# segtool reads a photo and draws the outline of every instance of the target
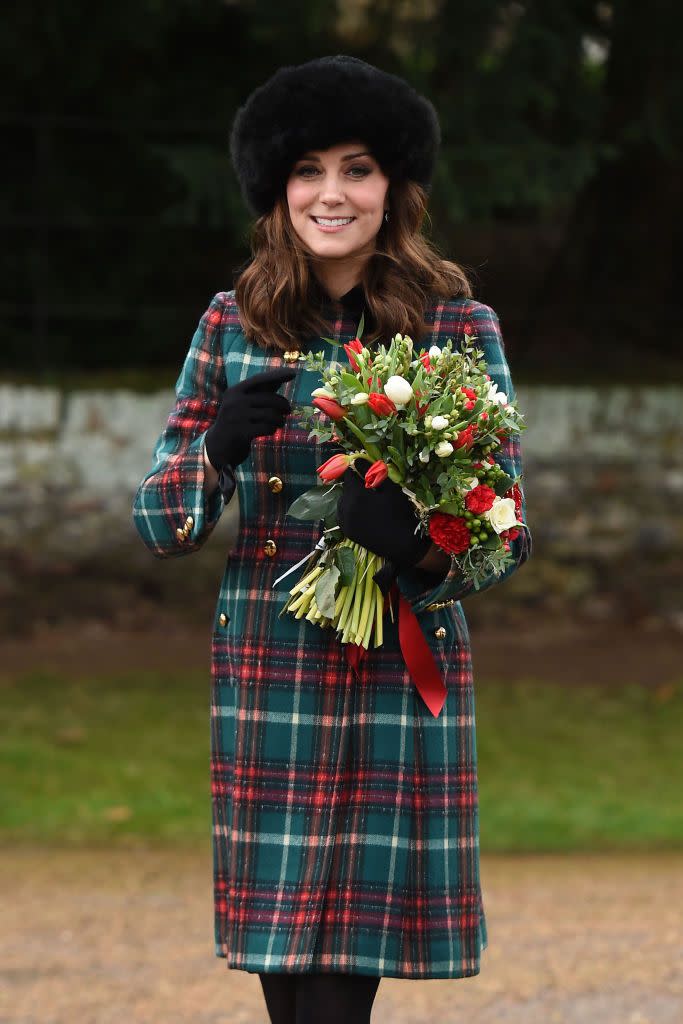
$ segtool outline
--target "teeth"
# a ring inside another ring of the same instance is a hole
[[[352,217],[346,218],[327,219],[325,218],[315,217],[316,222],[323,225],[328,226],[336,226],[342,224],[350,223],[353,219]]]

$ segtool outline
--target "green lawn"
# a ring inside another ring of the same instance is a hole
[[[2,684],[0,710],[0,840],[35,842],[209,841],[210,833],[209,743],[209,683],[206,675],[131,674],[105,681],[72,681],[61,676],[31,673]],[[569,688],[536,683],[506,685],[482,681],[476,688],[477,739],[480,783],[480,827],[482,852],[599,849],[683,848],[682,758],[683,685],[652,691],[630,685],[619,691],[584,687]]]

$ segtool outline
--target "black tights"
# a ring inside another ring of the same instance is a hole
[[[371,1009],[381,977],[352,974],[320,973],[293,974],[276,973],[259,973],[271,1024],[360,1024],[370,1024]]]

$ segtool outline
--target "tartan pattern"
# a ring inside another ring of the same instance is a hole
[[[469,632],[461,603],[428,612],[426,604],[468,592],[452,569],[444,580],[416,569],[400,574],[397,584],[411,601],[447,686],[447,698],[438,719],[425,707],[404,667],[398,640],[398,624],[387,613],[383,648],[369,650],[354,677],[334,633],[279,613],[300,569],[273,587],[273,580],[315,548],[320,526],[284,515],[294,498],[317,482],[315,469],[334,450],[289,421],[272,435],[254,440],[250,457],[235,470],[240,513],[239,538],[226,560],[213,620],[210,701],[211,790],[215,952],[229,967],[256,972],[345,972],[404,978],[456,978],[478,974],[487,933],[479,875],[479,832],[475,707]],[[249,343],[241,332],[233,291],[216,294],[199,324],[176,384],[176,401],[154,449],[152,468],[141,482],[133,502],[133,519],[142,539],[157,558],[189,554],[205,542],[222,511],[222,494],[203,497],[202,437],[216,413],[223,387],[285,362],[280,354]],[[514,394],[495,312],[475,301],[460,299],[431,305],[424,345],[459,339],[466,327],[476,328],[493,379],[511,398]],[[330,333],[333,343],[314,338],[301,347],[345,361],[342,345],[354,336],[357,324],[337,305]],[[304,370],[279,389],[295,404],[308,402],[318,375]],[[519,444],[505,451],[509,471],[521,472]],[[529,555],[530,542],[516,543],[515,570]],[[195,522],[185,542],[175,534],[190,513]],[[282,478],[283,490],[273,494],[267,482],[272,475]],[[276,541],[276,556],[264,554],[267,539]],[[444,640],[433,635],[439,625],[447,630]]]

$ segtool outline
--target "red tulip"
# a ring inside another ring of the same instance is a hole
[[[341,406],[336,400],[323,397],[315,397],[312,403],[314,406],[334,420],[340,420],[345,416],[347,411],[345,407]]]
[[[377,460],[369,467],[365,474],[365,488],[376,488],[381,482],[387,478],[388,472],[388,466],[381,460]]]
[[[387,395],[379,393],[370,393],[368,400],[368,404],[374,413],[378,416],[382,417],[390,415],[397,412],[397,408],[394,403]]]
[[[348,455],[342,453],[338,453],[329,458],[317,469],[317,473],[325,483],[334,481],[342,476],[351,463]]]
[[[361,341],[357,337],[350,344],[344,344],[344,348],[346,352],[351,367],[354,372],[360,372],[360,366],[355,358],[354,353],[360,353],[363,347]]]

